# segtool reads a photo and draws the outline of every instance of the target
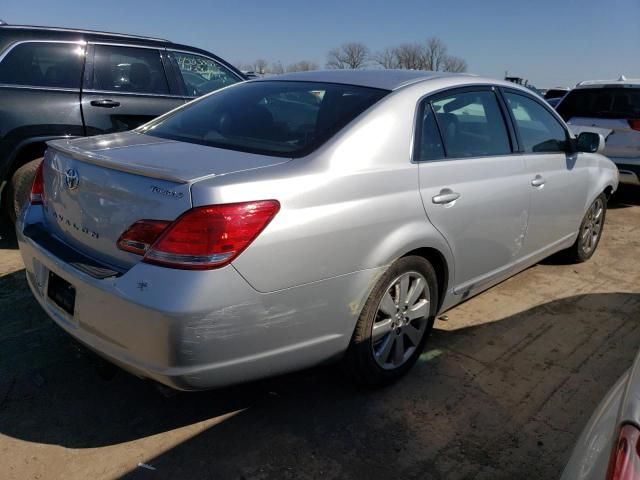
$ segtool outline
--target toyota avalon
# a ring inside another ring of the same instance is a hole
[[[414,364],[428,338],[435,316],[558,251],[577,263],[593,256],[604,227],[607,197],[618,187],[617,167],[601,154],[603,137],[590,131],[573,138],[560,116],[539,97],[514,84],[467,75],[412,71],[334,71],[295,73],[231,86],[196,100],[130,132],[88,138],[51,141],[32,188],[30,205],[17,224],[20,247],[33,295],[58,325],[96,352],[133,373],[184,390],[206,389],[278,374],[338,359],[359,382],[377,386],[397,379]]]

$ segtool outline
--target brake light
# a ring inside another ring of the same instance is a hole
[[[260,201],[198,207],[189,210],[167,226],[168,222],[143,220],[135,223],[123,234],[118,242],[119,248],[144,255],[144,262],[182,269],[211,269],[226,265],[238,256],[264,229],[280,209],[280,204],[275,200]]]
[[[44,189],[43,172],[43,168],[44,162],[41,162],[37,168],[35,173],[34,180],[32,185],[30,197],[30,201],[31,205],[42,205],[44,202]]]
[[[640,479],[640,430],[634,426],[629,424],[623,424],[620,429],[618,436],[610,457],[606,480],[636,480]]]
[[[629,119],[628,122],[631,129],[638,131],[640,131],[640,119]]]
[[[151,246],[168,226],[172,222],[159,220],[141,220],[136,222],[118,238],[117,246],[122,250],[141,255],[144,255]]]

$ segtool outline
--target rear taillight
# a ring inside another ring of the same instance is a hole
[[[31,205],[42,205],[44,202],[44,189],[43,172],[43,168],[44,162],[41,162],[36,170],[30,196],[30,201]]]
[[[174,268],[187,269],[209,269],[221,267],[229,263],[241,253],[254,240],[273,218],[280,209],[279,201],[271,200],[197,207],[187,211],[171,224],[162,226],[162,222],[145,220],[134,223],[120,238],[118,242],[119,248],[135,253],[144,254],[143,261]]]
[[[640,131],[640,119],[631,119],[627,121],[631,129],[638,131]]]
[[[623,424],[620,429],[618,436],[610,457],[606,480],[636,480],[640,479],[640,430],[634,426],[629,424]]]
[[[118,248],[135,254],[144,255],[163,232],[171,222],[159,220],[140,220],[135,223],[126,231],[121,235],[117,243]]]

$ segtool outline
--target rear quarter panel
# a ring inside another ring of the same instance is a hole
[[[445,240],[427,220],[421,200],[418,185],[418,166],[410,161],[415,109],[420,90],[409,87],[391,94],[362,115],[319,150],[307,157],[257,172],[249,172],[215,178],[195,184],[192,189],[193,204],[200,205],[275,198],[281,202],[281,210],[255,242],[232,263],[235,267],[259,292],[269,292],[387,265],[404,254],[416,248],[429,247],[437,249],[451,266],[452,258]]]

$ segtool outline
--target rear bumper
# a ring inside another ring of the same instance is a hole
[[[640,158],[608,157],[617,165],[619,172],[619,179],[620,183],[640,185]]]
[[[23,234],[19,223],[18,240],[27,273],[28,283],[36,299],[52,319],[72,336],[105,358],[140,377],[150,378],[176,389],[195,390],[217,387],[283,373],[313,365],[342,354],[348,346],[358,314],[379,269],[359,272],[268,294],[256,292],[232,266],[210,271],[182,271],[141,263],[119,276],[101,279],[95,278],[63,261]],[[70,283],[76,288],[75,312],[72,317],[56,305],[46,294],[49,270]]]

